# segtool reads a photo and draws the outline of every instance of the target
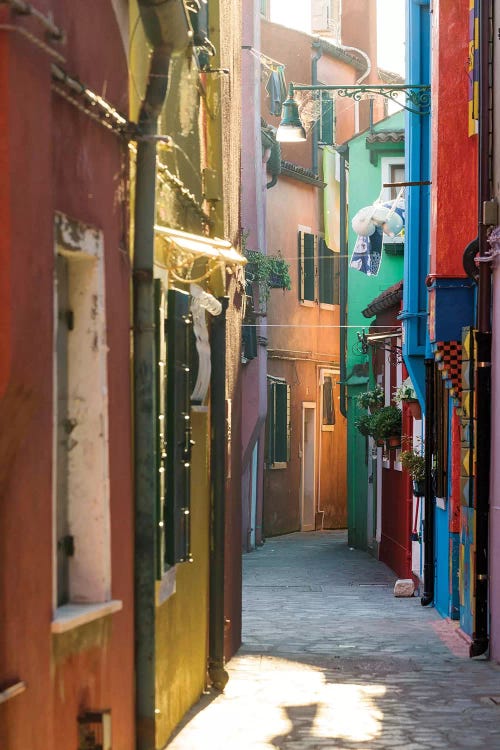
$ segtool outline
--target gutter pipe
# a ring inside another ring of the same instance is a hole
[[[487,258],[489,250],[487,239],[490,227],[496,220],[490,221],[486,215],[489,202],[492,196],[491,187],[491,138],[490,134],[491,74],[490,52],[492,13],[491,0],[481,0],[479,7],[479,146],[478,173],[478,222],[479,258],[484,260],[479,265],[476,342],[477,354],[475,369],[475,391],[477,422],[475,434],[476,448],[476,540],[475,563],[475,588],[476,604],[473,635],[470,647],[470,656],[475,657],[486,653],[489,644],[488,627],[488,560],[490,463],[491,405],[491,303],[492,299],[491,280],[491,265]]]
[[[209,660],[208,671],[212,685],[222,692],[230,677],[224,668],[225,599],[224,594],[226,478],[227,451],[226,446],[226,318],[229,298],[225,297],[219,300],[222,305],[222,313],[212,320],[211,335],[211,380],[210,403],[211,447],[211,520],[209,591]]]
[[[347,337],[347,303],[348,281],[348,252],[347,229],[347,199],[346,160],[348,156],[348,147],[344,145],[336,148],[340,158],[340,265],[339,285],[340,323],[339,343],[340,349],[340,401],[339,408],[342,415],[347,419],[346,386],[346,359]]]
[[[133,262],[134,456],[135,508],[135,548],[134,552],[136,712],[137,750],[153,750],[156,746],[156,668],[155,630],[156,608],[155,592],[156,572],[156,534],[155,511],[157,478],[156,473],[155,427],[155,343],[153,270],[154,262],[154,229],[156,209],[156,169],[158,120],[166,97],[172,53],[188,49],[191,32],[183,5],[176,0],[168,0],[160,6],[154,6],[146,0],[139,0],[138,5],[141,20],[147,37],[153,49],[146,92],[139,114],[134,217],[135,224]]]
[[[425,447],[424,451],[425,465],[424,521],[423,526],[424,562],[423,572],[424,578],[424,590],[421,599],[422,606],[432,605],[434,598],[435,562],[434,559],[434,494],[432,470],[432,461],[434,449],[434,378],[435,372],[433,358],[425,358],[425,393],[426,397],[425,414]]]
[[[321,111],[319,121],[316,122],[312,130],[312,170],[313,174],[317,175],[319,166],[318,161],[318,146],[319,138],[318,131],[319,123],[321,123]],[[318,84],[317,69],[319,60],[323,54],[322,44],[320,40],[312,42],[312,48],[316,50],[316,54],[311,61],[311,81],[313,86]]]

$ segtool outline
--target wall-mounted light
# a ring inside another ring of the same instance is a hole
[[[302,142],[306,140],[306,133],[299,115],[298,105],[294,97],[294,89],[293,84],[289,84],[289,89],[288,98],[283,102],[282,109],[282,119],[276,133],[276,140],[283,142]]]

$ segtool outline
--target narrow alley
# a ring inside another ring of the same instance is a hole
[[[442,620],[433,608],[422,608],[419,598],[393,598],[394,574],[383,564],[363,552],[348,548],[344,532],[298,533],[269,540],[260,550],[244,557],[243,647],[227,666],[231,678],[223,694],[208,692],[186,717],[167,750],[262,750],[273,747],[294,750],[341,748],[347,750],[423,750],[434,748],[500,748],[500,667],[490,662],[468,659],[468,645],[449,621]]]

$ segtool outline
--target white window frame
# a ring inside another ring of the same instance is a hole
[[[111,599],[111,538],[109,460],[107,353],[106,330],[104,248],[103,232],[57,213],[55,218],[54,273],[53,436],[53,608],[52,633],[60,633],[122,609],[122,602]],[[56,259],[59,254],[68,258],[69,299],[73,316],[73,328],[68,335],[68,415],[72,416],[71,451],[68,446],[68,495],[67,502],[69,529],[74,539],[74,553],[69,560],[69,602],[58,606],[57,575],[57,522],[58,500],[57,475],[58,447],[57,410],[57,334],[60,323],[58,317]]]

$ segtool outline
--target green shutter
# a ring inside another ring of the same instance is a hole
[[[161,279],[154,279],[155,320],[155,360],[156,364],[155,375],[156,401],[156,457],[158,477],[157,486],[156,509],[157,541],[156,549],[157,569],[157,576],[160,580],[164,572],[165,548],[164,521],[165,487],[166,437],[165,430],[166,372],[165,308],[165,295]]]
[[[320,303],[330,304],[334,304],[334,254],[327,246],[323,238],[319,238],[318,244],[319,252],[319,299]]]
[[[284,382],[272,382],[269,387],[268,398],[268,445],[267,458],[268,462],[271,466],[276,464],[287,463],[290,459],[290,386]]]
[[[322,92],[321,95],[321,112],[319,132],[319,143],[322,145],[333,145],[335,142],[335,130],[334,107],[334,101],[328,93]]]
[[[303,232],[299,232],[298,239],[299,261],[299,299],[302,300],[314,301],[315,297],[315,265],[314,261],[315,247],[315,238],[313,234]]]
[[[190,560],[190,475],[191,447],[190,396],[191,392],[190,373],[190,362],[192,326],[189,310],[189,294],[178,290],[168,290],[167,348],[167,440],[166,473],[165,536],[165,558],[168,565]]]

